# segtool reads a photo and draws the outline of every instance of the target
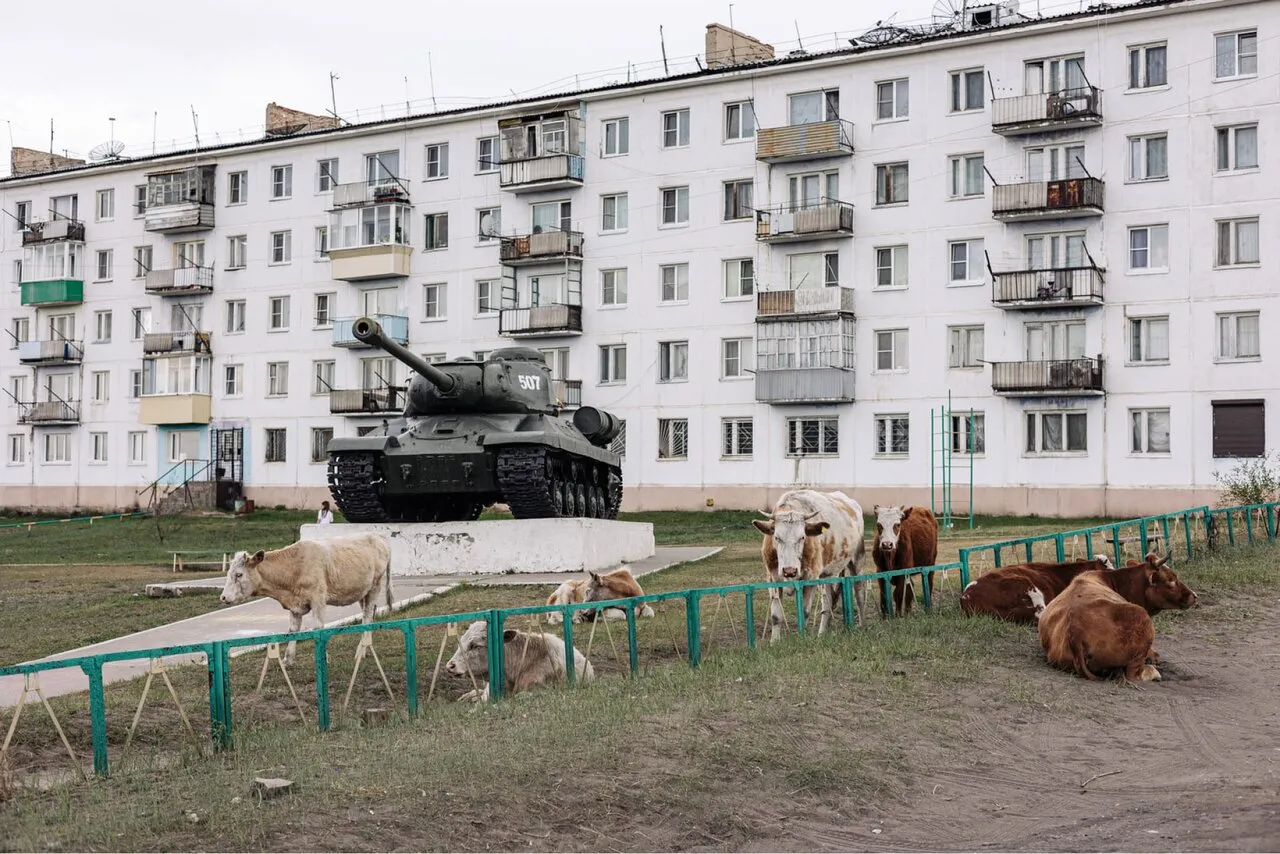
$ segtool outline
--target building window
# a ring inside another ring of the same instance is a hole
[[[1170,408],[1129,410],[1131,433],[1131,451],[1135,454],[1170,454]]]
[[[739,259],[729,259],[724,262],[725,276],[724,296],[728,299],[750,297],[754,292],[754,260],[750,258],[743,258]]]
[[[981,413],[965,413],[949,415],[948,436],[951,453],[956,454],[968,454],[977,455],[985,453],[985,415]]]
[[[287,330],[290,326],[290,305],[291,299],[288,295],[269,298],[269,330],[274,331]]]
[[[787,256],[788,274],[788,283],[791,288],[813,287],[815,282],[821,282],[823,287],[834,287],[839,285],[839,253],[801,253]]]
[[[245,300],[231,300],[226,302],[226,318],[225,333],[230,334],[244,333],[245,329]]]
[[[291,263],[291,231],[271,232],[270,238],[271,248],[271,263],[278,265]]]
[[[629,120],[626,116],[604,121],[603,126],[603,147],[602,156],[609,157],[629,154]]]
[[[978,261],[983,255],[984,242],[982,238],[961,241],[953,241],[949,243],[949,279],[952,284],[978,282],[982,281],[981,268]]]
[[[129,464],[142,464],[146,462],[146,433],[143,431],[130,431],[128,435],[129,459]]]
[[[1217,234],[1216,265],[1220,267],[1256,264],[1260,263],[1259,242],[1259,218],[1220,220],[1216,222]]]
[[[10,434],[8,437],[8,462],[12,464],[21,464],[26,462],[26,436],[23,434]]]
[[[279,397],[288,395],[289,363],[285,362],[267,362],[268,386],[267,396]]]
[[[138,279],[145,278],[146,274],[152,269],[153,254],[151,246],[139,246],[134,248],[133,256],[134,258],[134,269],[133,278]]]
[[[271,199],[283,199],[292,197],[292,165],[287,165],[271,167]]]
[[[684,459],[688,457],[688,445],[689,427],[687,419],[658,419],[658,459]]]
[[[948,367],[953,368],[982,368],[984,357],[984,326],[956,326],[948,328],[949,352]]]
[[[107,281],[113,278],[113,250],[109,249],[105,250],[98,250],[96,254],[96,279],[99,281]]]
[[[877,287],[897,288],[906,288],[908,283],[908,247],[903,245],[884,247],[877,247],[875,251],[877,274]]]
[[[424,301],[424,318],[432,320],[446,319],[447,315],[447,285],[443,282],[423,285]]]
[[[496,241],[501,232],[501,207],[492,207],[490,208],[482,208],[477,210],[477,231],[478,241],[482,243]]]
[[[476,173],[489,173],[499,170],[499,137],[495,136],[477,138],[477,158]]]
[[[199,453],[199,432],[192,430],[178,430],[168,433],[168,463],[174,463],[196,459]]]
[[[96,197],[96,217],[98,221],[108,221],[114,219],[114,189],[97,190]]]
[[[1030,412],[1026,413],[1026,453],[1032,454],[1083,453],[1087,452],[1087,413],[1083,412]]]
[[[624,383],[627,378],[627,350],[626,345],[604,345],[599,348],[600,354],[600,384]]]
[[[909,415],[903,414],[875,415],[875,435],[876,447],[875,454],[880,455],[909,455]]]
[[[130,400],[137,400],[142,396],[143,388],[143,371],[140,369],[134,369],[130,371]]]
[[[150,332],[151,324],[151,309],[149,308],[136,308],[132,309],[132,340],[137,341],[142,340],[145,335]]]
[[[1218,347],[1217,356],[1220,361],[1260,359],[1260,312],[1221,313],[1216,315],[1218,327]]]
[[[443,213],[425,214],[425,249],[430,250],[436,250],[448,248],[448,213]]]
[[[104,403],[109,400],[110,384],[110,373],[107,371],[96,371],[92,373],[93,396],[91,400],[95,403]]]
[[[108,434],[104,432],[90,432],[91,446],[91,462],[96,463],[104,463],[108,462]]]
[[[264,462],[286,462],[287,432],[285,428],[266,428],[265,432],[266,446],[264,458]]]
[[[15,232],[24,230],[31,219],[32,202],[28,201],[15,202],[14,227]]]
[[[627,304],[627,269],[623,268],[601,270],[601,304],[608,306],[622,306]]]
[[[135,185],[134,217],[137,218],[144,216],[147,205],[147,197],[148,189],[146,184]]]
[[[876,371],[905,371],[908,367],[908,329],[903,329],[876,331],[877,362]]]
[[[1265,401],[1256,400],[1228,400],[1212,401],[1212,441],[1214,458],[1236,458],[1261,457],[1265,455]]]
[[[802,456],[834,456],[838,454],[838,418],[789,418],[787,422],[787,456],[793,457]]]
[[[243,235],[228,237],[228,265],[227,269],[240,269],[246,267],[246,245],[247,237]]]
[[[662,147],[666,149],[684,147],[689,146],[690,132],[690,112],[688,108],[662,113]]]
[[[753,216],[753,181],[747,180],[724,182],[724,210],[723,217],[725,221],[748,219]]]
[[[746,458],[751,457],[753,452],[753,418],[723,418],[722,423],[722,453],[723,457]]]
[[[1259,168],[1258,147],[1258,126],[1254,124],[1229,127],[1224,127],[1216,129],[1217,158],[1216,162],[1218,171],[1235,171]]]
[[[661,302],[667,303],[674,302],[687,302],[689,297],[688,263],[683,263],[660,266],[661,296]]]
[[[753,105],[751,101],[725,104],[725,134],[724,139],[728,141],[753,139],[755,135],[755,118]]]
[[[480,280],[475,282],[476,308],[476,314],[483,316],[497,314],[500,297],[499,290],[500,281],[496,280]]]
[[[1129,358],[1131,363],[1165,363],[1169,362],[1170,340],[1169,318],[1165,316],[1159,317],[1134,317],[1129,319]]]
[[[889,120],[907,118],[909,113],[909,82],[908,78],[894,80],[876,83],[877,107],[877,120]]]
[[[95,332],[94,343],[109,343],[112,338],[112,310],[95,311]]]
[[[242,366],[237,364],[224,365],[224,396],[229,397],[239,397],[242,393]]]
[[[1129,269],[1134,270],[1168,270],[1168,224],[1161,225],[1138,226],[1129,228]]]
[[[687,340],[677,342],[660,342],[659,347],[659,376],[658,381],[662,383],[682,381],[688,381],[688,362],[689,354]]]
[[[950,76],[951,106],[951,112],[959,112],[984,109],[985,88],[984,69],[978,68],[964,71],[952,72]]]
[[[665,188],[661,190],[661,224],[666,225],[683,225],[688,223],[689,217],[689,187],[683,187]]]
[[[12,282],[14,289],[18,288],[23,279],[23,267],[22,260],[18,259],[13,261],[12,270]]]
[[[1249,30],[1219,35],[1215,38],[1216,57],[1215,72],[1216,79],[1224,79],[1236,77],[1257,75],[1257,30]]]
[[[228,205],[237,205],[247,203],[247,172],[241,171],[228,174]]]
[[[336,361],[328,360],[313,361],[313,381],[312,396],[326,395],[333,389]]]
[[[909,199],[909,165],[905,163],[882,164],[876,166],[876,204],[880,205],[899,204],[907,203]]]
[[[1129,137],[1129,180],[1134,181],[1144,181],[1168,178],[1167,134]]]
[[[47,433],[44,438],[44,462],[49,463],[67,463],[71,461],[70,444],[70,433]]]
[[[438,143],[425,145],[425,180],[434,180],[447,178],[449,174],[449,143]]]
[[[315,259],[318,263],[329,259],[329,230],[327,226],[317,226],[315,229]]]
[[[979,197],[984,195],[985,188],[984,177],[984,155],[979,154],[952,157],[949,162],[950,174],[950,194],[952,198],[958,198]]]
[[[1167,48],[1165,44],[1154,44],[1130,48],[1129,53],[1129,89],[1137,89],[1167,86]]]
[[[317,166],[317,192],[329,192],[338,184],[339,162],[337,158],[319,160]]]
[[[753,338],[736,338],[734,339],[722,339],[722,364],[721,379],[733,379],[749,377],[748,371],[752,362],[751,357],[752,344]]]
[[[602,211],[601,230],[606,232],[625,231],[628,227],[628,197],[626,193],[619,194],[605,195],[601,197]]]
[[[328,461],[328,445],[333,438],[334,432],[332,428],[311,428],[311,453],[310,458],[312,463],[323,463]]]

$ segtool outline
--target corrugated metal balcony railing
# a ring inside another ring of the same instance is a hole
[[[1074,307],[1084,305],[1100,305],[1103,301],[1103,271],[1095,266],[1088,266],[1014,271],[993,274],[993,303],[1008,308],[1025,308]]]
[[[558,304],[545,304],[540,306],[508,308],[500,309],[499,330],[500,335],[533,337],[540,336],[571,335],[581,334],[582,329],[582,309],[580,305]]]
[[[30,403],[20,403],[19,423],[30,424],[70,424],[79,423],[80,419],[78,402],[45,401]]]
[[[582,380],[571,380],[555,379],[552,386],[553,399],[566,408],[576,408],[582,405]]]
[[[1104,182],[1097,178],[1087,177],[997,185],[993,187],[993,218],[1003,221],[1010,221],[1101,216],[1104,210]]]
[[[185,331],[181,332],[169,332],[145,333],[143,339],[143,354],[183,354],[210,353],[211,333],[206,331]]]
[[[769,163],[781,163],[803,160],[814,160],[835,157],[850,156],[853,152],[853,123],[845,120],[836,119],[827,121],[760,129],[756,133],[756,160]]]
[[[43,364],[50,365],[79,363],[83,358],[83,342],[75,342],[59,339],[38,341],[26,341],[18,343],[19,361],[24,364]]]
[[[1015,135],[1049,129],[1061,130],[1098,125],[1102,123],[1101,99],[1103,91],[1095,87],[1082,87],[1053,93],[1035,94],[993,99],[991,103],[992,125],[993,132],[1004,135]]]
[[[584,242],[583,233],[576,231],[549,230],[536,233],[500,238],[500,261],[507,264],[535,263],[566,258],[582,259]]]
[[[331,414],[377,414],[399,412],[403,411],[405,402],[405,387],[393,386],[369,389],[358,388],[350,389],[331,389],[329,394]]]
[[[409,200],[409,192],[405,186],[393,179],[371,183],[366,181],[338,184],[333,187],[332,203],[335,208]]]
[[[584,180],[585,158],[577,154],[558,153],[525,159],[508,161],[504,159],[500,164],[500,187],[504,189],[551,189],[581,186]]]
[[[763,370],[757,370],[755,377],[755,397],[758,402],[774,404],[809,403],[837,403],[855,401],[855,370],[835,367],[812,367]]]
[[[854,288],[839,286],[833,287],[817,287],[772,291],[757,291],[757,317],[766,317],[782,315],[804,315],[834,313],[854,314]]]
[[[373,318],[389,338],[401,344],[408,344],[408,316],[396,314],[373,314]],[[338,347],[358,348],[373,346],[360,341],[355,337],[352,331],[352,327],[358,316],[333,320],[332,345]]]
[[[828,200],[820,202],[784,205],[769,209],[757,209],[757,239],[764,242],[780,242],[824,239],[836,237],[851,237],[854,231],[854,210],[851,204],[834,200]]]
[[[28,222],[22,236],[23,245],[59,240],[83,242],[85,238],[85,225],[82,221],[67,219],[52,219],[54,220]]]
[[[1103,394],[1102,359],[1088,358],[1077,359],[1009,362],[992,362],[992,388],[995,393],[1014,395],[1081,396]]]
[[[172,294],[178,295],[211,293],[213,289],[213,268],[201,266],[164,269],[153,269],[146,272],[145,285],[146,292],[159,295]]]

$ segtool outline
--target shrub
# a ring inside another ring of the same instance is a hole
[[[1227,472],[1215,472],[1214,478],[1223,492],[1219,506],[1229,506],[1259,504],[1280,500],[1280,452],[1272,451],[1260,457],[1242,460]]]

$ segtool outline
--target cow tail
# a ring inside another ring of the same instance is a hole
[[[1088,669],[1086,651],[1084,642],[1073,626],[1068,628],[1067,643],[1071,656],[1073,666],[1077,672],[1092,681],[1097,681],[1098,677]]]
[[[385,598],[389,616],[390,615],[393,603],[393,595],[391,583],[391,557],[389,552],[385,570]]]

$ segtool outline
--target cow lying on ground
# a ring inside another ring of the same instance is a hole
[[[384,594],[388,611],[393,601],[391,582],[391,558],[389,546],[381,536],[367,533],[319,540],[303,540],[277,550],[235,553],[220,600],[224,604],[234,604],[259,595],[275,598],[291,615],[289,633],[300,631],[303,616],[311,612],[319,628],[324,626],[326,605],[347,606],[360,601],[363,623],[372,623],[379,596]],[[285,664],[292,664],[297,641],[290,641],[284,660]]]
[[[772,512],[765,512],[766,520],[753,520],[753,525],[763,533],[762,556],[769,581],[814,579],[858,574],[858,565],[865,553],[863,512],[855,500],[840,492],[825,493],[812,490],[792,490],[781,495]],[[827,631],[834,607],[841,600],[840,584],[821,585],[822,607],[818,633]],[[780,590],[770,589],[771,610],[771,643],[779,640],[783,615]],[[866,582],[854,582],[859,624],[865,619]],[[813,585],[804,588],[803,605],[807,621],[812,613]]]
[[[1162,677],[1154,665],[1160,659],[1153,647],[1154,629],[1150,615],[1171,608],[1186,609],[1196,604],[1196,596],[1156,554],[1149,554],[1144,564],[1106,572],[1088,570],[1074,578],[1064,592],[1045,606],[1038,620],[1038,632],[1048,663],[1061,669],[1072,670],[1091,681],[1103,675],[1118,674],[1129,682],[1158,680]]]
[[[563,605],[628,598],[645,594],[628,568],[623,567],[607,573],[590,572],[587,578],[569,580],[560,584],[546,600],[546,605]],[[594,609],[583,609],[573,612],[572,622],[577,623],[595,618]],[[612,620],[625,619],[625,613],[621,608],[604,608],[604,618]],[[636,607],[636,616],[653,617],[655,613],[647,603]],[[557,624],[562,621],[562,613],[550,612],[545,616],[548,623]],[[591,593],[592,585],[596,587],[596,593]]]
[[[562,639],[550,633],[532,633],[507,628],[503,634],[505,693],[511,695],[542,685],[567,680],[565,645]],[[481,689],[468,692],[460,700],[489,700],[487,636],[487,623],[475,620],[461,635],[457,649],[446,665],[446,671],[453,676],[470,676],[483,685]],[[584,682],[594,679],[594,669],[584,655],[574,648],[575,679]]]
[[[1035,621],[1034,609],[1029,603],[1028,594],[1033,589],[1038,590],[1047,604],[1063,592],[1074,578],[1085,571],[1109,571],[1115,568],[1109,557],[1102,555],[1090,560],[1076,560],[1060,563],[1032,562],[999,568],[988,572],[966,586],[960,598],[961,610],[967,616],[984,614],[1006,621],[1029,624]]]
[[[928,567],[936,564],[938,536],[938,525],[935,516],[928,508],[907,506],[874,506],[876,516],[876,531],[872,551],[874,562],[878,573],[914,567]],[[909,614],[914,600],[914,587],[910,574],[891,578],[894,610],[897,615]],[[933,590],[933,573],[920,573],[922,584],[926,583],[931,597]],[[881,594],[881,611],[887,617],[888,609],[885,603],[885,582],[882,578],[879,582]]]

